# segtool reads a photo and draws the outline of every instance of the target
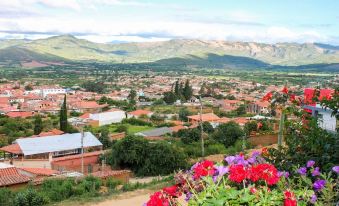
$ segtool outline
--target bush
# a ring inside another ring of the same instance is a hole
[[[111,177],[107,179],[106,183],[106,187],[107,187],[111,190],[116,190],[117,186],[122,184],[122,183],[121,181]]]
[[[41,206],[47,203],[46,199],[40,194],[35,190],[31,188],[27,189],[27,190],[17,193],[14,199],[14,206]]]
[[[9,206],[9,205],[13,205],[13,202],[12,202],[14,195],[14,193],[10,190],[6,188],[1,188],[0,191],[0,205]]]
[[[221,143],[226,147],[233,146],[237,139],[238,139],[244,135],[244,133],[241,127],[236,123],[232,121],[225,124],[222,124],[218,126],[213,134],[213,139]]]
[[[120,133],[123,132],[127,133],[128,129],[129,128],[125,125],[119,125],[116,129],[115,131]]]
[[[226,153],[226,149],[224,145],[219,143],[215,143],[213,144],[209,144],[205,149],[205,154],[207,155],[220,154],[224,154]]]
[[[201,134],[200,130],[198,128],[195,128],[191,129],[179,130],[177,134],[178,134],[178,135],[181,139],[182,142],[186,144],[190,144],[194,142],[199,141]]]
[[[111,158],[109,158],[108,163],[114,167],[124,168],[128,168],[132,170],[136,175],[140,176],[159,175],[163,175],[171,173],[175,170],[186,166],[186,157],[182,151],[166,142],[159,142],[151,143],[141,137],[132,136],[128,136],[123,139],[118,141],[113,145],[112,149]]]

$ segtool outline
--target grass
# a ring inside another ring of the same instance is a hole
[[[47,206],[64,206],[85,205],[90,205],[91,203],[96,204],[99,202],[116,198],[119,195],[129,192],[141,189],[146,189],[154,191],[160,190],[160,189],[168,186],[173,185],[173,178],[174,177],[171,176],[163,178],[161,180],[157,180],[155,179],[148,183],[131,183],[125,184],[121,190],[115,190],[105,194],[101,194],[97,196],[87,196],[75,197],[56,203],[52,203]]]
[[[146,126],[142,126],[127,124],[113,124],[109,126],[109,129],[110,133],[116,133],[116,129],[121,125],[123,125],[127,127],[127,130],[129,134],[132,134],[148,130],[153,129],[156,127]]]

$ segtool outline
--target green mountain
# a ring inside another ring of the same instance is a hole
[[[268,44],[249,42],[241,42],[213,41],[181,39],[160,42],[140,43],[100,44],[81,39],[76,38],[70,35],[64,35],[31,41],[23,40],[12,40],[0,41],[0,63],[7,62],[17,63],[24,61],[95,61],[111,63],[131,63],[156,62],[169,64],[182,62],[186,64],[209,65],[214,65],[236,67],[240,66],[245,67],[252,66],[253,68],[270,65],[291,66],[307,65],[312,64],[328,64],[339,63],[339,51],[338,47],[324,44],[310,43],[305,44],[289,43]]]

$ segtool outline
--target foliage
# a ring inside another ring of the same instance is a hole
[[[68,129],[67,112],[67,103],[66,96],[65,94],[64,99],[62,106],[60,110],[59,119],[60,117],[60,130],[65,132],[69,131],[66,129]]]
[[[47,203],[46,199],[39,193],[35,190],[31,188],[28,189],[21,192],[17,193],[13,201],[13,205],[16,206],[41,206]]]
[[[305,166],[299,168],[295,167],[292,171],[278,171],[276,167],[272,164],[267,164],[259,152],[255,152],[246,157],[242,154],[234,156],[227,156],[223,162],[215,164],[213,161],[204,160],[193,165],[189,171],[177,173],[175,177],[176,183],[172,186],[166,187],[150,196],[149,201],[144,205],[148,206],[157,205],[161,206],[170,205],[175,206],[182,205],[176,200],[184,193],[186,197],[185,199],[190,206],[207,205],[278,205],[290,206],[303,205],[335,205],[339,199],[337,186],[338,182],[339,166],[333,167],[332,172],[322,173],[316,162],[310,159]]]
[[[186,107],[182,107],[182,109],[181,107],[178,113],[179,117],[179,119],[182,121],[186,121],[188,120],[187,116],[191,115],[191,113]]]
[[[236,110],[237,115],[240,116],[246,114],[246,111],[247,105],[243,104],[239,106]]]
[[[198,128],[194,128],[192,129],[184,129],[180,130],[177,132],[177,136],[181,138],[181,140],[183,143],[188,144],[199,141],[200,137],[201,137],[201,133],[199,129]]]
[[[35,116],[34,125],[34,134],[37,135],[41,133],[43,129],[43,123],[40,115],[36,115],[38,116]]]
[[[203,127],[203,131],[209,134],[213,133],[214,131],[214,129],[212,125],[208,122],[203,122],[202,127]]]
[[[332,110],[332,116],[334,116],[339,122],[339,87],[337,87],[334,92],[331,98],[323,98],[321,102],[321,105],[324,107]],[[337,126],[337,130],[339,133],[339,129]]]
[[[297,122],[290,122],[288,125],[288,132],[285,139],[286,147],[282,147],[281,149],[270,149],[269,156],[267,157],[268,161],[272,162],[280,169],[289,170],[296,164],[301,164],[309,159],[315,160],[318,164],[320,166],[326,169],[330,168],[334,164],[339,164],[339,157],[337,154],[339,143],[339,138],[338,133],[334,134],[328,132],[319,127],[315,119],[310,119],[307,126],[298,124]]]
[[[176,93],[174,93],[170,91],[171,92],[166,92],[162,95],[164,95],[163,99],[165,103],[169,104],[173,104],[177,99],[177,98],[175,94]]]
[[[145,121],[141,119],[138,119],[134,117],[130,118],[127,118],[122,120],[122,123],[125,124],[137,125],[142,126],[152,126],[154,125],[150,122]]]
[[[125,132],[126,134],[128,131],[128,127],[127,126],[122,124],[123,125],[119,125],[116,129],[115,131],[119,133]]]
[[[248,137],[252,131],[257,131],[257,122],[255,121],[248,121],[250,122],[246,122],[244,126],[244,132],[245,132]]]
[[[132,136],[128,136],[123,139],[118,141],[112,146],[112,150],[111,157],[108,161],[113,167],[128,168],[132,170],[137,176],[160,175],[169,174],[175,170],[186,166],[186,158],[183,152],[177,148],[165,142],[159,142],[151,143],[141,137]]]
[[[86,91],[99,93],[101,93],[99,94],[104,93],[104,91],[106,88],[105,84],[101,82],[99,82],[87,81],[82,84],[82,86]]]
[[[228,147],[233,145],[236,141],[238,139],[244,135],[244,133],[241,127],[236,123],[232,121],[224,124],[220,124],[215,130],[215,131],[212,136],[215,140],[225,145],[225,147]]]
[[[182,94],[184,97],[186,101],[190,100],[193,94],[192,86],[191,88],[188,78],[185,83],[185,85],[183,89]]]
[[[7,206],[13,205],[13,201],[14,193],[10,190],[6,188],[0,188],[0,205]]]
[[[103,148],[106,149],[110,147],[111,145],[111,141],[109,135],[109,131],[108,127],[102,127],[100,133],[99,139],[102,144],[103,144]]]

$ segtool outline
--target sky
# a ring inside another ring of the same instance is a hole
[[[100,43],[111,42],[138,42],[161,41],[172,39],[192,39],[240,41],[270,43],[285,42],[296,42],[301,43],[316,42],[339,45],[339,1],[334,0],[195,0],[56,0],[0,0],[0,39],[38,39],[57,35],[70,34],[80,38]]]

